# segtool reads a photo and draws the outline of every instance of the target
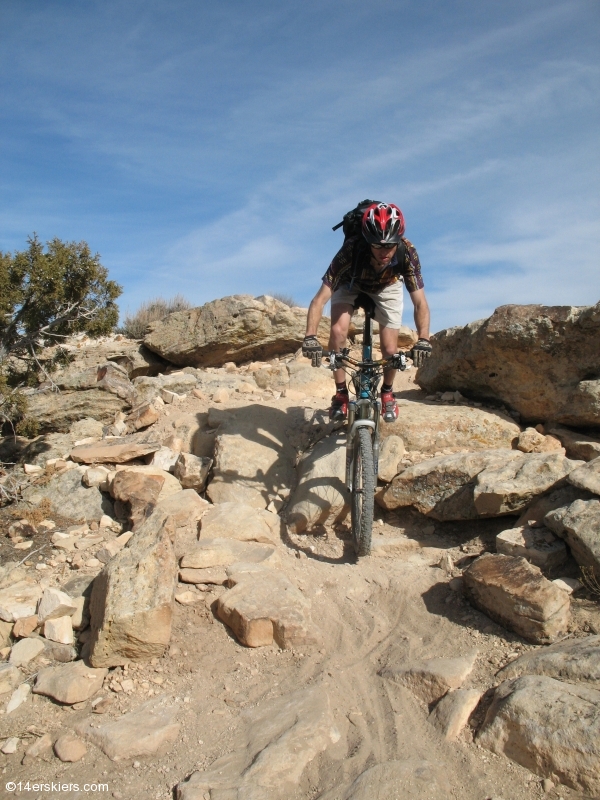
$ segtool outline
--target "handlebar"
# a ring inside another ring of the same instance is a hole
[[[323,358],[328,358],[330,362],[329,368],[333,369],[345,364],[359,369],[367,367],[392,365],[390,362],[394,362],[394,368],[402,370],[405,370],[407,366],[406,361],[406,355],[403,353],[398,353],[386,358],[382,359],[364,362],[356,360],[348,354],[342,352],[336,353],[332,351],[327,351],[323,350]]]

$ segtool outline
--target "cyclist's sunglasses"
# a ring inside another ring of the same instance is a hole
[[[397,243],[392,243],[394,244],[372,244],[371,246],[375,249],[392,249],[396,247],[397,247]]]

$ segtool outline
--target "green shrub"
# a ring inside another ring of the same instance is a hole
[[[157,298],[144,302],[134,314],[127,313],[122,324],[118,330],[122,334],[132,339],[142,339],[148,326],[152,322],[157,321],[172,313],[189,309],[191,305],[183,296],[179,294],[170,299]]]

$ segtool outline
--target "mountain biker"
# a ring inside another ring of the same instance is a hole
[[[345,347],[355,300],[360,292],[366,293],[375,303],[375,319],[380,325],[380,346],[384,359],[398,352],[398,330],[401,326],[403,306],[403,283],[405,283],[414,307],[414,318],[419,338],[411,353],[414,365],[418,367],[431,354],[430,333],[430,313],[425,294],[418,254],[411,242],[403,237],[405,226],[403,214],[395,204],[374,203],[365,210],[362,219],[362,235],[348,238],[333,259],[323,278],[322,286],[310,303],[302,352],[316,366],[320,361],[323,350],[316,336],[325,304],[331,299],[331,330],[328,349],[337,353]],[[344,370],[340,369],[333,372],[336,388],[329,411],[330,420],[346,419],[349,399]],[[384,379],[381,392],[383,421],[392,422],[398,417],[398,407],[393,392],[393,382],[397,370],[389,368],[384,371]],[[403,263],[397,263],[398,244],[402,244]]]

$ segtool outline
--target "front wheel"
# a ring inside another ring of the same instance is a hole
[[[369,555],[371,548],[372,529],[374,508],[374,494],[375,480],[371,431],[365,426],[357,429],[354,443],[353,474],[351,509],[352,534],[355,553],[359,557]]]

